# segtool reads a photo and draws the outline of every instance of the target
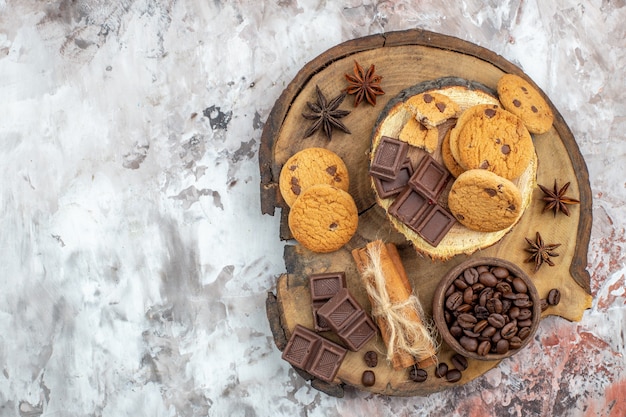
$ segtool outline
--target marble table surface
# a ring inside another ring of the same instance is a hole
[[[626,119],[626,3],[622,0],[556,1],[312,0],[52,0],[46,1],[0,0],[0,416],[385,416],[431,415],[464,416],[626,416],[626,300],[625,205]],[[457,37],[491,49],[522,68],[550,97],[570,127],[588,166],[593,197],[593,223],[588,258],[593,304],[579,323],[551,317],[544,320],[531,346],[469,384],[425,397],[394,398],[350,390],[339,400],[311,388],[279,355],[265,316],[265,296],[285,268],[278,234],[279,217],[260,214],[258,154],[261,132],[273,104],[302,66],[330,47],[356,37],[417,27]]]

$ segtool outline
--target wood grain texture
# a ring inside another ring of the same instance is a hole
[[[474,81],[493,89],[503,73],[518,74],[537,87],[519,68],[498,55],[481,47],[455,38],[421,30],[409,30],[365,37],[338,45],[306,64],[277,100],[264,127],[259,154],[261,177],[261,206],[263,213],[273,215],[276,208],[281,209],[280,239],[291,239],[287,224],[288,208],[282,199],[277,184],[280,170],[287,159],[302,148],[317,146],[330,149],[345,160],[350,176],[350,193],[354,198],[360,214],[358,232],[344,248],[331,254],[315,254],[297,244],[286,246],[284,255],[286,271],[277,281],[275,301],[268,295],[268,318],[278,346],[282,347],[296,323],[313,327],[307,280],[308,274],[332,271],[346,271],[348,289],[366,309],[370,308],[350,252],[378,238],[397,245],[410,281],[428,315],[432,313],[432,297],[439,280],[453,267],[468,259],[468,255],[458,255],[445,262],[437,262],[418,254],[390,224],[383,209],[377,205],[368,174],[368,164],[372,133],[381,112],[390,101],[408,87],[430,80],[452,76]],[[551,288],[559,288],[562,294],[561,303],[545,311],[543,315],[557,315],[576,322],[591,304],[587,254],[592,221],[591,212],[592,203],[587,168],[572,133],[559,113],[544,94],[555,115],[554,126],[549,132],[533,137],[538,158],[537,183],[551,187],[556,178],[560,184],[572,181],[568,195],[581,201],[580,205],[573,206],[570,218],[543,212],[542,192],[537,188],[533,191],[532,202],[515,228],[497,243],[472,255],[504,258],[517,264],[530,275],[541,297],[545,297]],[[350,95],[339,108],[352,111],[343,120],[351,131],[350,135],[336,131],[331,142],[319,133],[305,139],[302,135],[310,122],[300,117],[308,102],[315,100],[315,86],[319,85],[327,96],[334,96],[347,86],[343,74],[351,72],[354,60],[365,66],[375,63],[377,73],[383,76],[382,85],[386,95],[379,96],[376,108],[364,103],[354,109]],[[378,336],[360,352],[349,352],[332,387],[324,386],[324,392],[343,396],[343,385],[390,395],[423,395],[445,389],[452,385],[435,377],[431,366],[427,382],[420,384],[408,381],[408,370],[396,371],[382,360],[376,369],[376,385],[366,388],[361,385],[361,373],[366,369],[362,357],[366,350],[378,350],[381,358],[385,356],[382,340]],[[548,243],[561,243],[554,267],[545,266],[533,275],[532,264],[524,262],[527,257],[525,237],[533,238],[538,230]],[[472,360],[458,384],[463,384],[481,375],[499,363]],[[453,352],[444,344],[437,357],[448,364]]]

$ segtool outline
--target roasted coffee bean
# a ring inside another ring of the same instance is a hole
[[[463,280],[465,279],[457,278],[453,283],[455,287],[459,290],[463,291],[464,290],[468,287],[468,284]]]
[[[483,283],[486,287],[493,287],[498,283],[498,279],[492,273],[488,272],[484,272],[479,275],[479,282]]]
[[[518,326],[521,327],[528,327],[532,326],[532,321],[531,319],[527,319],[527,320],[518,321]]]
[[[494,267],[493,269],[492,267],[491,273],[499,279],[503,279],[509,276],[509,270],[503,267]]]
[[[487,287],[480,292],[479,297],[479,305],[484,306],[486,305],[487,300],[492,298],[493,296],[493,289],[488,287]]]
[[[490,325],[489,325],[481,332],[481,336],[484,337],[490,338],[491,337],[497,332],[497,329],[494,327]]]
[[[512,305],[512,304],[511,300],[506,299],[502,299],[504,300],[501,300],[502,304],[502,313],[507,314],[510,309]]]
[[[457,338],[463,335],[463,329],[457,324],[458,325],[454,325],[449,328],[450,333],[453,337]]]
[[[476,323],[477,323],[477,319],[473,315],[465,313],[458,316],[457,319],[458,323],[461,328],[466,329],[473,328]]]
[[[468,351],[472,352],[476,351],[478,344],[476,338],[471,338],[466,336],[462,336],[459,338],[459,342],[462,347]]]
[[[482,266],[478,266],[475,268],[479,274],[480,274],[484,272],[489,272],[489,267],[485,265],[480,265]]]
[[[502,301],[498,299],[494,298],[490,298],[492,299],[487,300],[485,306],[490,313],[496,313],[501,314],[503,309],[502,306]]]
[[[446,298],[450,296],[450,295],[456,291],[456,287],[452,284],[447,288],[445,295]]]
[[[508,312],[508,316],[512,319],[516,319],[519,317],[520,313],[520,308],[516,306],[512,306],[509,310]]]
[[[451,369],[446,373],[445,377],[448,382],[452,383],[456,382],[460,380],[462,375],[460,371],[456,369]]]
[[[466,304],[464,303],[457,308],[456,311],[457,314],[462,314],[470,312],[472,309],[472,308],[471,304]]]
[[[523,294],[519,293],[517,299],[513,301],[514,305],[523,308],[532,306],[532,302],[528,296],[527,294]]]
[[[461,371],[465,371],[468,367],[468,363],[467,358],[466,359],[463,355],[457,354],[455,354],[451,359],[451,361],[453,365],[457,370]]]
[[[518,293],[527,293],[528,289],[528,288],[524,280],[518,277],[515,277],[512,282],[513,286]]]
[[[553,306],[559,304],[561,296],[561,294],[559,290],[555,288],[554,288],[550,290],[548,294],[547,299],[548,304]]]
[[[448,370],[448,366],[447,364],[442,362],[443,363],[439,363],[435,370],[435,376],[438,378],[443,378],[446,374]]]
[[[474,293],[471,287],[468,287],[464,290],[463,295],[463,299],[464,303],[469,304],[471,304],[473,300],[474,296]]]
[[[510,339],[509,340],[510,349],[517,349],[521,347],[522,343],[522,339],[518,336],[515,336]]]
[[[474,338],[478,338],[482,335],[479,333],[475,332],[471,329],[464,329],[463,332],[463,334],[469,337]]]
[[[474,268],[468,268],[463,272],[463,276],[465,281],[468,285],[473,285],[477,283],[479,274],[477,270]]]
[[[541,299],[540,302],[541,312],[545,311],[548,307],[549,306],[548,301],[547,299]]]
[[[486,319],[489,315],[490,314],[486,307],[480,305],[476,305],[474,309],[474,313],[477,319],[480,320]]]
[[[517,318],[517,320],[526,320],[531,318],[532,316],[532,312],[530,309],[526,308],[522,308],[521,310],[520,308],[519,314]]]
[[[456,291],[450,295],[446,300],[446,306],[449,310],[454,311],[462,304],[463,300],[462,293],[458,291]]]
[[[444,318],[445,320],[448,325],[452,322],[454,318],[450,313],[448,310],[444,310]]]
[[[485,319],[482,320],[478,322],[477,322],[473,328],[473,332],[477,333],[481,333],[488,325],[488,321]]]
[[[363,372],[362,377],[362,382],[363,386],[369,387],[375,385],[376,377],[375,379],[375,374],[373,371],[367,370]]]
[[[490,352],[491,348],[491,343],[488,341],[482,341],[478,346],[476,351],[480,356],[484,356],[488,354]]]
[[[521,328],[520,328],[517,335],[521,340],[525,340],[529,335],[531,331],[531,328],[529,327],[523,327]]]
[[[516,321],[512,321],[502,327],[500,333],[503,339],[509,339],[516,335],[518,330],[517,323]]]
[[[413,367],[409,372],[409,379],[412,381],[420,383],[426,381],[428,376],[427,371],[423,369],[415,367]]]
[[[518,299],[518,294],[512,291],[504,293],[503,298],[508,299],[514,302],[514,301]]]
[[[510,347],[510,342],[506,339],[500,339],[496,344],[496,353],[500,354],[504,354],[508,352]]]
[[[489,324],[498,329],[502,328],[506,323],[503,315],[497,313],[493,313],[488,317],[487,321],[488,320]]]
[[[502,339],[502,337],[500,331],[496,331],[492,337],[491,338],[492,343],[497,343],[498,341]]]
[[[508,282],[502,281],[500,283],[499,281],[495,288],[499,291],[504,294],[512,292],[513,290],[511,286]]]
[[[364,355],[364,360],[367,366],[371,368],[373,368],[377,366],[378,362],[378,354],[374,351],[367,351]]]

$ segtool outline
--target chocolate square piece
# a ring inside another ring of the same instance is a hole
[[[292,334],[282,354],[282,358],[296,367],[306,370],[307,366],[312,354],[317,350],[320,343],[320,336],[308,329],[300,325],[296,325]]]
[[[384,199],[400,193],[407,184],[414,171],[411,164],[410,159],[406,159],[398,172],[398,175],[392,180],[384,180],[379,178],[373,177],[374,182],[377,193],[380,198]]]
[[[332,330],[328,324],[323,318],[319,316],[318,311],[328,300],[321,300],[319,301],[312,302],[312,306],[314,322],[315,330],[319,332],[329,331]]]
[[[415,229],[418,234],[425,240],[433,246],[436,247],[447,233],[452,227],[456,221],[454,217],[450,213],[440,206],[436,205],[426,216]]]
[[[309,279],[311,295],[311,301],[317,301],[322,300],[326,301],[333,297],[341,288],[345,288],[346,284],[346,279],[345,272],[332,272],[330,273],[323,273],[310,275]]]
[[[347,327],[343,329],[339,335],[341,339],[348,347],[351,351],[359,351],[369,340],[375,336],[376,332],[376,326],[366,313],[365,311],[362,311]]]
[[[412,222],[414,222],[416,218],[421,218],[424,212],[431,207],[429,200],[425,196],[409,187],[406,187],[398,197],[394,201],[389,208],[389,213],[397,218],[408,226],[411,227]]]
[[[307,370],[312,375],[327,382],[332,382],[336,375],[347,353],[346,349],[326,339],[322,338],[319,348],[311,358],[311,362]]]
[[[435,201],[445,186],[448,180],[450,174],[444,166],[439,163],[429,155],[425,155],[416,168],[408,183],[414,190],[421,192],[429,198]]]
[[[351,322],[362,308],[352,296],[347,289],[343,288],[325,304],[318,310],[318,315],[326,321],[333,331],[339,333],[342,328],[348,323]]]
[[[408,143],[404,142],[385,136],[383,136],[380,141],[375,153],[373,160],[370,167],[370,174],[375,177],[386,180],[393,181],[405,160],[408,152]]]

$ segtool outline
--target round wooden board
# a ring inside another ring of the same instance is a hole
[[[286,245],[284,256],[287,271],[277,279],[276,293],[268,293],[267,314],[277,347],[282,351],[296,323],[313,328],[309,297],[308,274],[332,271],[346,271],[348,288],[367,311],[370,307],[350,253],[352,249],[362,247],[370,241],[378,239],[397,244],[410,280],[427,314],[432,312],[432,295],[440,279],[450,269],[467,259],[468,255],[458,255],[444,262],[432,260],[417,253],[390,224],[383,209],[376,204],[368,173],[372,131],[382,110],[389,101],[406,88],[425,81],[451,76],[479,82],[493,89],[503,73],[514,73],[534,84],[519,68],[490,51],[459,39],[421,30],[410,30],[359,38],[332,48],[304,66],[278,99],[265,125],[260,146],[261,202],[263,214],[274,214],[275,207],[281,209],[280,239],[291,239],[287,224],[288,208],[280,196],[278,180],[282,165],[293,154],[307,147],[325,147],[343,158],[348,168],[351,181],[350,190],[359,210],[359,227],[353,239],[341,250],[328,254],[315,254],[297,244]],[[545,297],[551,288],[558,288],[562,295],[560,304],[547,309],[542,315],[557,315],[572,321],[580,320],[585,309],[591,307],[590,276],[586,270],[588,245],[592,221],[592,200],[587,168],[571,132],[558,111],[552,106],[555,116],[553,128],[547,133],[533,137],[538,160],[537,183],[551,188],[555,179],[560,185],[571,181],[568,196],[580,199],[580,205],[571,206],[571,216],[543,212],[542,191],[534,189],[531,203],[517,225],[498,243],[469,256],[490,256],[504,258],[517,264],[531,276],[541,297]],[[319,132],[308,138],[302,137],[310,122],[301,116],[308,102],[314,102],[316,84],[330,99],[346,88],[345,73],[351,73],[355,59],[364,67],[375,64],[377,73],[383,76],[382,87],[385,92],[375,107],[365,103],[354,109],[350,95],[339,108],[352,111],[343,121],[351,131],[350,135],[335,130],[331,142]],[[365,350],[377,350],[384,357],[385,347],[379,336],[358,352],[349,352],[332,385],[312,378],[311,386],[335,396],[343,395],[343,384],[382,394],[403,396],[424,395],[454,386],[433,376],[433,369],[427,369],[430,378],[424,383],[409,382],[407,370],[395,371],[381,359],[375,369],[376,385],[366,388],[361,385],[361,376],[366,367],[362,358]],[[525,237],[533,239],[538,230],[547,243],[561,243],[554,267],[545,266],[533,274],[533,264],[523,262],[527,257]],[[499,363],[472,360],[458,384],[463,384],[483,374]],[[450,363],[451,351],[444,343],[438,355],[439,361]],[[333,333],[323,333],[331,340]],[[306,379],[311,376],[299,371]]]

